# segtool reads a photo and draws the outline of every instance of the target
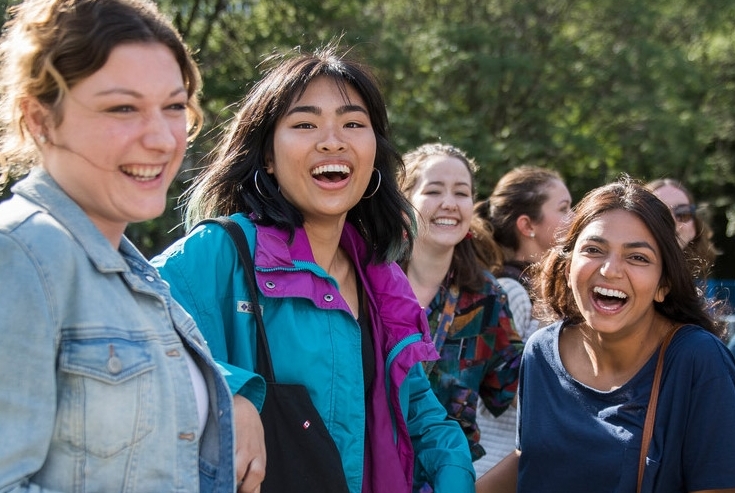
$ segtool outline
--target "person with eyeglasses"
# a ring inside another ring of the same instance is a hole
[[[719,252],[712,241],[713,231],[701,215],[696,213],[698,208],[691,192],[679,181],[669,178],[663,178],[651,181],[646,186],[661,200],[668,206],[675,220],[677,229],[677,237],[680,245],[691,262],[694,270],[694,276],[704,283],[713,266]]]

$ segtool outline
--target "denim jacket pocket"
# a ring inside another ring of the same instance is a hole
[[[153,379],[154,359],[146,341],[134,341],[116,337],[100,338],[62,340],[59,356],[59,374],[58,417],[56,432],[59,439],[98,457],[109,457],[138,442],[153,430],[158,399],[153,391]]]

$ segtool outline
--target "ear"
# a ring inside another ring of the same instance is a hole
[[[264,166],[265,171],[269,174],[274,174],[273,165],[274,162],[272,152],[268,152],[265,156],[265,168]]]
[[[20,106],[26,126],[36,141],[42,140],[48,137],[48,122],[52,119],[51,111],[36,98],[29,97],[22,100]]]
[[[657,290],[654,296],[654,301],[661,303],[663,301],[670,291],[669,287],[664,285],[660,285]]]
[[[526,237],[533,238],[535,235],[533,228],[533,224],[530,217],[524,214],[519,216],[516,220],[516,227],[519,232],[521,236]]]

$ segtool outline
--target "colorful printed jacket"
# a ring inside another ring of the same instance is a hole
[[[427,321],[402,270],[395,264],[365,263],[366,243],[351,224],[345,225],[340,245],[351,256],[367,297],[375,350],[376,374],[367,402],[363,382],[360,327],[340,294],[335,280],[315,263],[305,230],[297,228],[293,242],[288,244],[288,232],[272,227],[256,226],[240,213],[231,216],[243,227],[254,251],[256,276],[276,379],[282,383],[299,383],[305,385],[340,452],[350,491],[410,493],[415,475],[417,485],[428,479],[436,492],[474,492],[474,473],[466,442],[456,422],[446,418],[446,412],[438,402],[419,363],[438,357],[429,336]],[[250,298],[235,247],[226,232],[217,224],[204,224],[152,261],[170,283],[173,296],[194,316],[215,357],[245,370],[255,370],[255,321],[247,309]],[[228,380],[237,379],[238,370],[232,368]]]
[[[432,387],[449,414],[460,423],[468,439],[473,461],[486,454],[479,442],[480,433],[476,423],[476,413],[478,397],[483,399],[485,405],[494,416],[502,414],[512,402],[517,390],[521,355],[523,348],[522,340],[515,330],[506,295],[498,282],[490,273],[486,271],[486,284],[482,292],[460,292],[454,311],[454,318],[446,333],[446,338],[439,349],[440,360],[427,366]],[[444,308],[449,288],[443,285],[427,309],[432,337],[436,340],[436,333]]]

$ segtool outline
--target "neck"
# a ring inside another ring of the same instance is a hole
[[[568,341],[566,355],[571,367],[576,369],[576,374],[570,371],[575,378],[595,388],[602,390],[612,390],[623,385],[639,371],[653,355],[672,326],[671,322],[660,315],[654,314],[649,323],[642,329],[620,337],[602,333],[583,324],[578,327],[576,338],[573,331],[569,334],[572,340]]]
[[[340,294],[348,305],[353,316],[357,318],[359,314],[359,304],[356,272],[351,258],[339,245],[344,225],[344,220],[338,225],[325,225],[321,227],[316,226],[312,223],[304,223],[304,228],[307,235],[315,262],[327,272],[337,283]]]
[[[344,220],[338,223],[320,224],[305,221],[303,227],[308,238],[309,242],[315,262],[326,271],[331,274],[341,260],[338,255],[339,244],[344,226]]]
[[[418,242],[412,253],[406,269],[406,273],[410,284],[422,307],[427,307],[438,291],[448,273],[451,264],[453,253],[453,248],[441,252],[435,251],[428,251],[428,249],[421,247]]]

